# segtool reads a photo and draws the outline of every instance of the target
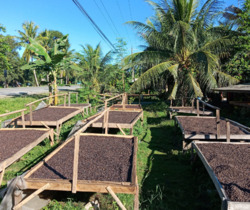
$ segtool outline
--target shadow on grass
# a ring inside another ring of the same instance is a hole
[[[151,135],[151,141],[147,143],[151,152],[147,160],[147,169],[144,174],[142,182],[140,198],[141,204],[141,209],[191,209],[220,209],[220,200],[215,188],[202,164],[199,163],[192,166],[190,162],[191,155],[189,151],[184,153],[181,150],[181,146],[180,142],[182,137],[180,132],[174,128],[174,123],[170,121],[162,124],[164,118],[155,118],[148,118],[149,127],[152,123],[154,127],[150,127]],[[158,123],[160,125],[154,125]]]

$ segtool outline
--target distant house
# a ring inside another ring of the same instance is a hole
[[[226,96],[228,102],[233,105],[246,107],[250,108],[250,83],[247,83],[243,84],[235,85],[227,87],[215,88],[214,91],[218,91],[222,93]]]

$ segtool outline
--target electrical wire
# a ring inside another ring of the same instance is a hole
[[[94,2],[100,12],[108,24],[109,26],[110,24],[110,22],[105,15],[100,7],[96,1],[97,0],[94,0]],[[115,35],[115,36],[119,36],[119,34],[116,30],[115,32],[116,28],[115,27],[115,31],[112,26],[111,29]],[[111,24],[113,27],[112,23],[111,21]]]
[[[117,28],[114,23],[110,15],[109,14],[109,13],[102,1],[103,0],[99,0],[102,5],[104,9],[104,10],[109,18],[110,21],[115,29],[119,36],[121,36],[118,30],[117,29]]]
[[[115,0],[117,4],[117,6],[118,8],[123,21],[125,24],[125,19],[122,12],[119,2],[119,0]],[[125,26],[125,30],[127,34],[128,38],[130,42],[130,45],[132,45],[132,44],[129,33],[128,32],[126,25]]]
[[[79,0],[72,0],[74,3],[76,5],[83,15],[85,15],[91,23],[96,31],[106,43],[110,45],[110,47],[114,49],[116,52],[116,48],[115,47],[107,37],[102,31],[99,27],[94,21],[88,14],[86,11],[78,1]]]

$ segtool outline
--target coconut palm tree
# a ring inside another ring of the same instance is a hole
[[[110,60],[111,58],[111,52],[109,52],[103,56],[101,51],[101,47],[99,43],[96,47],[97,48],[94,48],[90,45],[88,44],[84,46],[81,46],[83,50],[82,49],[82,53],[78,53],[78,58],[79,56],[80,61],[79,65],[84,69],[85,73],[85,78],[87,81],[91,81],[93,89],[97,92],[98,92],[100,88],[99,85],[99,72],[102,71]]]
[[[36,39],[37,37],[37,31],[39,27],[40,26],[35,25],[34,22],[30,21],[31,22],[26,22],[22,24],[23,32],[19,30],[20,31],[18,31],[20,35],[19,39],[21,40],[21,43],[28,43],[29,41],[29,37],[33,38],[31,39]],[[22,57],[28,64],[31,61],[33,61],[34,52],[26,48],[23,53]],[[40,86],[39,85],[37,78],[36,71],[37,70],[33,69],[33,72],[35,80],[36,86]]]
[[[215,15],[221,9],[218,1],[212,0],[207,0],[202,6],[199,1],[191,0],[163,0],[158,4],[149,0],[148,3],[153,6],[156,14],[152,18],[148,19],[146,24],[134,21],[127,22],[140,32],[140,36],[144,39],[147,45],[143,52],[135,53],[125,58],[126,68],[139,67],[143,68],[144,72],[136,82],[132,85],[131,90],[141,90],[150,86],[160,87],[166,85],[169,91],[169,97],[174,99],[178,94],[183,97],[190,96],[203,96],[203,94],[218,86],[236,83],[236,79],[225,73],[220,70],[220,56],[233,44],[230,36],[221,33],[222,29],[218,27],[216,28],[212,27]]]

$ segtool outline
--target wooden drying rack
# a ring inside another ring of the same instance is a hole
[[[2,117],[10,115],[21,112],[23,128],[1,128],[0,131],[3,130],[19,131],[20,130],[31,130],[29,131],[37,130],[41,130],[48,131],[45,133],[37,139],[36,139],[31,143],[27,145],[20,150],[16,153],[10,157],[1,162],[0,163],[0,174],[1,172],[0,179],[0,188],[1,186],[1,185],[5,171],[6,168],[19,159],[25,154],[41,142],[46,138],[49,138],[50,136],[51,146],[53,146],[54,142],[54,133],[53,129],[47,129],[29,128],[25,128],[24,119],[24,113],[26,110],[27,109],[22,109],[20,110],[19,110],[3,114],[0,115],[0,117]]]
[[[136,171],[137,153],[138,145],[138,141],[137,137],[122,135],[99,134],[81,133],[84,131],[92,124],[103,116],[108,112],[109,107],[98,116],[87,123],[72,136],[68,139],[55,150],[51,153],[42,161],[35,166],[24,176],[25,184],[27,187],[27,189],[36,189],[36,191],[22,201],[22,194],[19,189],[13,194],[19,196],[14,196],[15,203],[15,207],[13,209],[17,210],[21,208],[21,207],[35,196],[45,190],[50,190],[71,191],[72,193],[81,192],[91,192],[110,193],[117,203],[122,209],[126,209],[115,193],[135,194],[134,203],[134,209],[137,210],[139,209],[139,187],[137,179]],[[79,150],[79,146],[80,136],[107,136],[119,138],[134,138],[133,157],[132,163],[131,182],[123,182],[101,181],[96,181],[78,180],[78,166]],[[60,151],[63,147],[69,143],[74,140],[75,139],[74,153],[73,172],[73,176],[72,181],[68,180],[34,179],[30,178],[31,174],[37,170],[46,162]]]

